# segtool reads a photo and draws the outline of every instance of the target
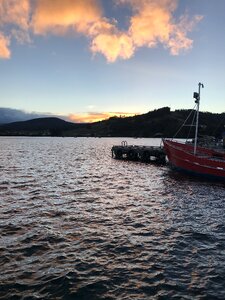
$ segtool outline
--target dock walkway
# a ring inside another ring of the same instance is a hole
[[[155,162],[161,164],[165,164],[166,162],[166,155],[164,150],[163,147],[157,146],[144,146],[132,145],[128,145],[126,141],[122,141],[121,145],[117,145],[113,146],[111,150],[112,152],[112,157],[116,159],[121,159],[135,161],[139,161],[147,163],[151,162]]]

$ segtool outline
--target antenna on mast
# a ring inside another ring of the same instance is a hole
[[[194,92],[193,97],[196,99],[195,102],[197,104],[197,108],[196,111],[197,109],[196,124],[195,137],[194,144],[194,155],[196,154],[197,144],[198,131],[199,119],[199,112],[200,100],[200,96],[201,88],[204,88],[204,84],[199,82],[198,85],[198,92]]]

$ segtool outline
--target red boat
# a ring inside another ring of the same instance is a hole
[[[221,150],[212,149],[208,149],[203,147],[199,147],[197,146],[195,155],[194,152],[194,145],[186,144],[179,142],[165,139],[163,141],[164,145],[164,149],[167,155],[171,167],[176,169],[179,171],[184,171],[194,175],[202,176],[214,179],[219,179],[225,182],[225,152]]]
[[[221,146],[221,149],[213,148],[209,148],[202,146],[198,146],[198,120],[199,114],[200,92],[200,88],[205,86],[201,83],[199,83],[199,93],[194,93],[194,97],[196,100],[197,107],[196,126],[194,144],[186,143],[182,143],[179,141],[177,141],[166,139],[163,140],[164,148],[170,164],[172,168],[175,168],[176,170],[186,172],[193,175],[196,175],[218,180],[225,182],[225,151]]]

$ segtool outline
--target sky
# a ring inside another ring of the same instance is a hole
[[[146,113],[152,110],[167,106],[173,109],[188,109],[194,106],[193,92],[198,90],[198,82],[203,82],[205,87],[201,92],[201,110],[220,113],[225,111],[225,0],[58,0],[0,0],[0,108],[7,108],[34,114],[51,114],[65,117],[74,122],[89,122],[107,118],[116,115],[122,116]]]

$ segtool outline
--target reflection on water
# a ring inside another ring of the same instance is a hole
[[[223,184],[205,182],[171,172],[167,167],[111,159],[111,145],[120,143],[123,139],[100,138],[1,138],[0,151],[0,200],[0,299],[225,299],[225,223],[224,219],[225,207],[225,190]],[[129,144],[158,145],[161,140],[147,139],[127,139]]]

